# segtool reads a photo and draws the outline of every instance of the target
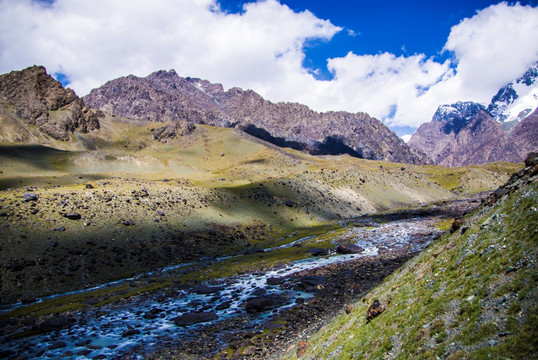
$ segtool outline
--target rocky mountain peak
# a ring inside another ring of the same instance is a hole
[[[43,66],[33,66],[21,71],[14,71],[0,76],[0,100],[14,107],[16,116],[31,125],[37,125],[41,131],[59,140],[69,140],[70,134],[77,130],[87,132],[99,128],[98,114],[90,109],[75,93],[72,89],[66,89],[57,81],[48,74]]]
[[[499,90],[496,95],[492,98],[491,102],[487,109],[490,114],[499,122],[503,124],[503,129],[508,132],[511,128],[531,114],[538,106],[538,63],[535,63],[520,77]]]
[[[452,132],[457,133],[471,121],[471,120],[478,112],[486,110],[484,106],[478,103],[468,101],[464,102],[459,101],[453,104],[439,106],[432,119],[433,122],[441,122],[445,123],[444,130],[447,135]]]

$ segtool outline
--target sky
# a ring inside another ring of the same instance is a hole
[[[0,73],[23,69],[32,65],[44,65],[49,73],[82,96],[110,80],[127,75],[146,76],[155,71],[174,69],[181,76],[199,77],[222,85],[227,89],[235,86],[256,91],[268,100],[304,103],[316,111],[366,112],[382,121],[405,140],[424,122],[430,121],[438,106],[459,101],[476,101],[487,105],[498,90],[524,73],[528,67],[538,61],[538,0],[514,2],[471,0],[324,0],[251,0],[247,1],[217,0],[0,0]]]

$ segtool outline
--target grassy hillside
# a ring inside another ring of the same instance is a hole
[[[444,236],[385,280],[382,284],[366,295],[361,302],[356,303],[349,314],[344,313],[322,328],[318,332],[289,350],[282,358],[331,359],[535,359],[538,352],[538,291],[536,285],[538,278],[537,260],[538,228],[538,166],[535,162],[523,177],[514,176],[511,183],[490,196],[485,205],[467,216],[461,228]],[[385,311],[367,324],[366,310],[375,298],[387,306]]]

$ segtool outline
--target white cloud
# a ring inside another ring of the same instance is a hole
[[[538,59],[538,8],[502,3],[488,7],[452,28],[444,49],[453,55],[453,59],[440,63],[422,54],[399,57],[389,53],[372,55],[348,53],[345,57],[328,59],[327,64],[334,77],[331,81],[317,81],[303,65],[305,40],[320,39],[328,41],[343,29],[308,12],[296,13],[276,0],[260,1],[246,4],[240,15],[222,12],[216,0],[57,0],[51,5],[25,0],[0,0],[0,73],[6,72],[35,64],[45,65],[50,73],[63,72],[70,78],[72,87],[81,95],[111,79],[130,74],[144,76],[156,70],[174,68],[180,75],[198,77],[221,83],[227,88],[234,86],[253,89],[273,101],[295,101],[304,103],[319,111],[332,110],[365,111],[391,125],[416,127],[430,119],[438,105],[464,99],[487,103],[496,90],[524,72],[529,65]],[[356,34],[348,29],[348,36]]]
[[[111,79],[129,74],[144,76],[156,70],[175,68],[180,75],[203,77],[214,82],[221,82],[228,87],[237,86],[262,88],[279,81],[285,81],[307,73],[301,66],[303,58],[302,46],[307,39],[316,38],[328,40],[341,29],[328,21],[319,19],[308,11],[296,13],[274,0],[246,4],[242,14],[228,14],[220,10],[215,0],[132,0],[57,0],[50,7],[28,0],[14,1],[0,0],[0,71],[5,72],[35,64],[44,64],[51,73],[63,71],[72,79],[71,86],[81,95]]]

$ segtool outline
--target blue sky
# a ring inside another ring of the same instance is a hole
[[[442,61],[450,57],[450,53],[442,51],[451,27],[458,24],[462,19],[472,17],[479,10],[502,1],[478,0],[374,0],[334,0],[330,1],[310,0],[281,0],[280,2],[297,12],[308,10],[321,19],[329,19],[333,24],[343,27],[344,31],[337,34],[329,41],[315,40],[307,42],[305,49],[306,58],[304,64],[307,68],[320,69],[320,74],[315,77],[325,80],[333,78],[325,63],[328,58],[345,56],[349,51],[359,54],[372,54],[388,52],[398,55],[406,55],[422,53]],[[220,0],[220,4],[224,10],[234,13],[242,12],[243,5],[251,1]],[[519,1],[520,4],[536,6],[538,1]]]
[[[249,1],[213,0],[0,0],[0,74],[36,64],[44,65],[48,71],[82,96],[109,80],[126,75],[146,76],[160,69],[175,69],[180,76],[198,77],[222,84],[227,89],[235,86],[254,90],[273,102],[286,101],[303,103],[317,111],[340,110],[352,112],[366,112],[382,121],[401,136],[410,134],[421,124],[430,120],[438,105],[462,101],[474,101],[487,104],[498,89],[523,74],[527,68],[538,60],[538,0],[515,2],[468,0],[441,1],[337,0],[328,1],[302,0],[253,0]]]

